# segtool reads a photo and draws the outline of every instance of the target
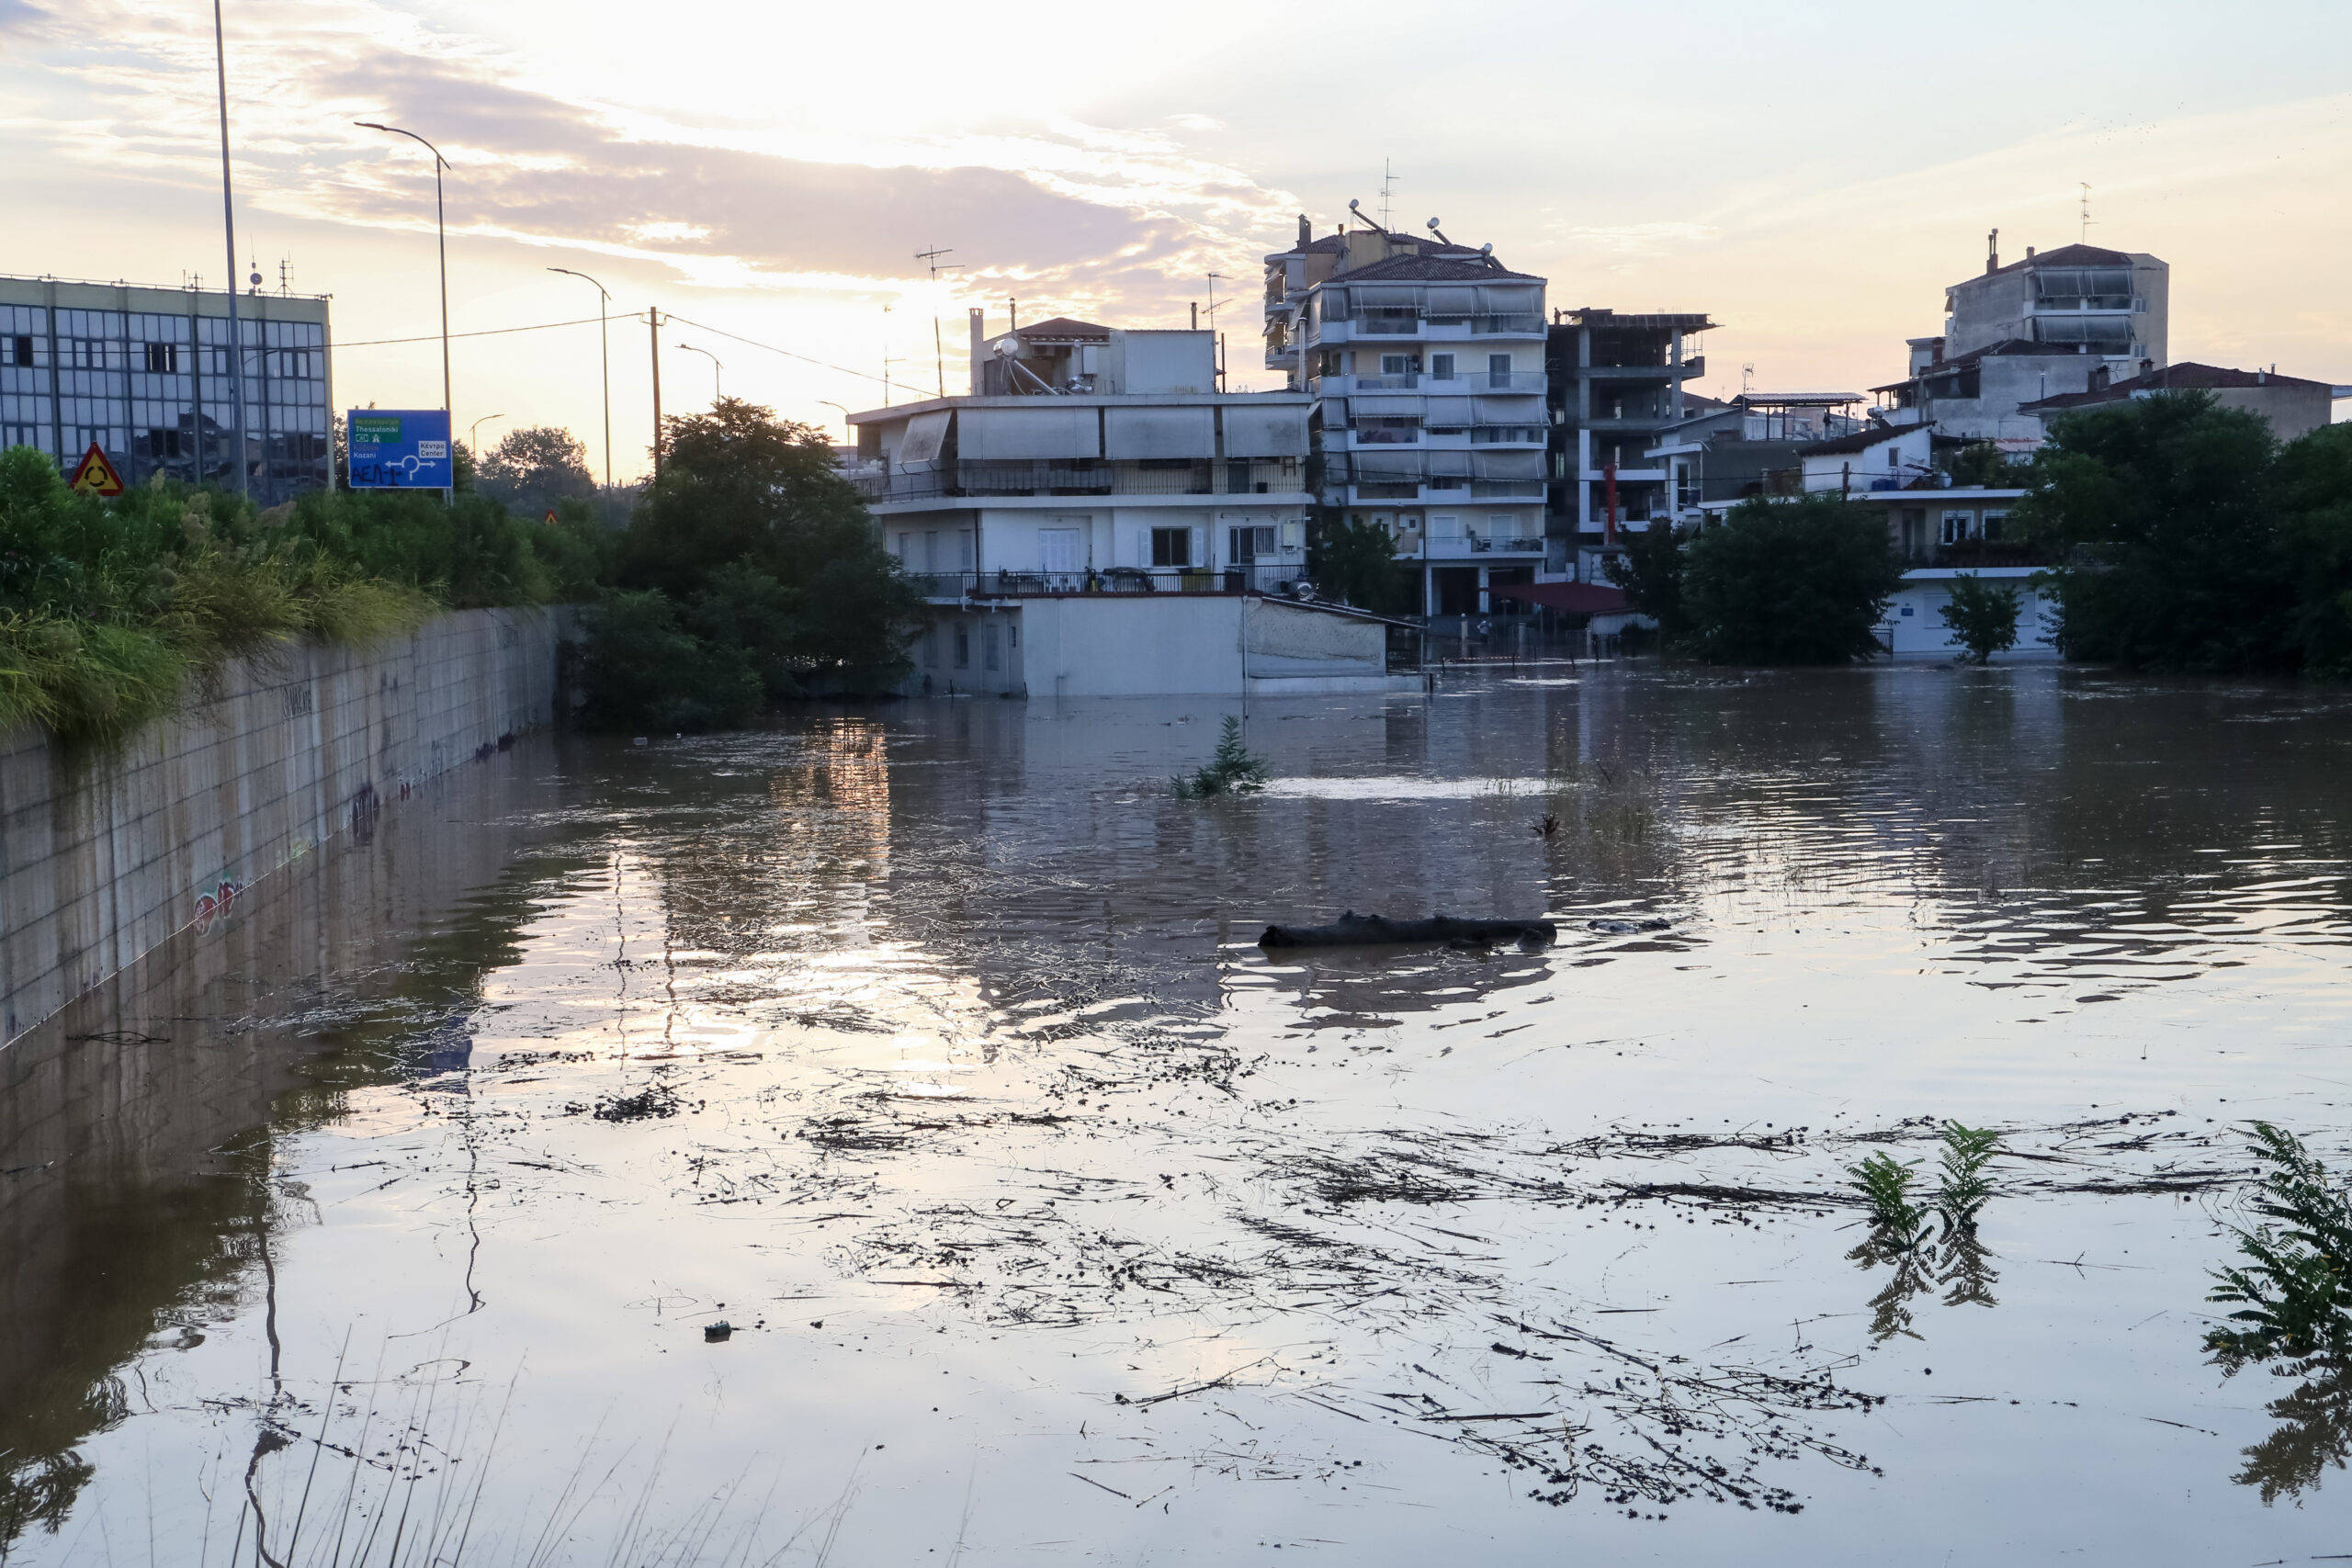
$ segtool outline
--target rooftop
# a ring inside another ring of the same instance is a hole
[[[1556,312],[1566,323],[1597,327],[1603,326],[1639,330],[1660,330],[1693,333],[1714,329],[1715,325],[1705,312],[1685,313],[1657,312],[1651,313],[1620,313],[1611,309],[1585,307]]]
[[[1415,256],[1398,256],[1346,272],[1334,274],[1329,283],[1442,281],[1487,282],[1500,280],[1544,282],[1544,277],[1510,271],[1488,256],[1450,246],[1446,254],[1424,254]]]
[[[1999,274],[2046,267],[2095,266],[2131,266],[2133,260],[2132,254],[2075,243],[2052,251],[2033,254],[1996,269]]]
[[[1923,427],[1914,426],[1873,426],[1848,434],[1805,444],[1797,449],[1800,456],[1826,456],[1859,452],[1918,430]]]
[[[2125,400],[2140,394],[2173,390],[2241,389],[2267,387],[2333,391],[2332,384],[2267,371],[2249,371],[2184,362],[2111,383],[2107,387],[2078,393],[2063,394],[2021,404],[2020,411],[2056,411]]]

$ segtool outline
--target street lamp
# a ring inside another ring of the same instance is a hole
[[[585,274],[560,267],[548,267],[549,271],[582,278],[598,288],[600,295],[600,354],[603,367],[604,411],[605,485],[607,491],[613,487],[612,470],[609,389],[609,359],[606,316],[611,297],[601,283]]]
[[[353,122],[357,126],[408,137],[425,146],[435,158],[436,205],[436,227],[439,243],[441,315],[444,369],[444,394],[445,414],[453,411],[450,385],[450,369],[446,243],[446,211],[443,194],[443,172],[448,165],[435,145],[414,132],[376,122]],[[450,496],[454,496],[454,470]]]
[[[481,454],[478,436],[480,423],[506,417],[501,412],[476,419],[469,427],[469,437],[467,445],[479,475],[481,464]]]
[[[845,444],[854,445],[855,434],[850,423],[850,411],[843,405],[831,400],[820,399],[816,400],[842,411],[844,417]]]
[[[709,351],[681,343],[677,346],[681,351],[696,353],[711,359],[714,367],[714,410],[720,397],[720,381],[721,363],[716,355]]]
[[[236,468],[241,496],[250,497],[250,491],[243,344],[237,296],[231,155],[225,81],[225,49],[220,0],[214,0],[217,77],[222,167],[230,346],[228,354],[235,419]],[[191,425],[201,441],[201,408]]]

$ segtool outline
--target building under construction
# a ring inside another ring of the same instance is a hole
[[[1670,470],[1646,455],[1664,432],[1684,421],[1687,412],[1684,383],[1703,374],[1704,363],[1691,340],[1716,325],[1702,313],[1620,314],[1611,310],[1590,308],[1555,312],[1545,340],[1551,481],[1546,503],[1547,566],[1591,581],[1598,560],[1616,548],[1622,531],[1642,529],[1671,513]]]

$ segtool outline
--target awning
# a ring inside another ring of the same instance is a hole
[[[1114,406],[1105,410],[1104,455],[1113,459],[1189,458],[1208,459],[1215,456],[1212,410],[1204,406],[1178,406],[1133,408]]]
[[[1533,394],[1523,396],[1477,396],[1473,399],[1476,423],[1481,425],[1544,426],[1546,423],[1543,397]]]
[[[901,466],[933,463],[939,459],[951,415],[949,410],[921,412],[909,419],[895,455],[895,460]]]
[[[1068,400],[1055,399],[1043,408],[966,408],[958,413],[958,456],[965,460],[1094,458],[1101,456],[1100,427],[1096,407],[1071,407]]]
[[[1307,452],[1306,408],[1293,403],[1261,406],[1227,406],[1223,412],[1226,454],[1230,458],[1266,457],[1303,457]]]
[[[1474,477],[1483,479],[1500,480],[1539,480],[1544,478],[1544,459],[1543,454],[1532,451],[1495,452],[1479,451],[1472,454]]]
[[[1491,597],[1515,600],[1568,613],[1595,615],[1630,612],[1630,606],[1623,590],[1613,586],[1579,582],[1553,582],[1491,586],[1487,591]]]

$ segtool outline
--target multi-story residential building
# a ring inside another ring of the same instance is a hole
[[[186,480],[236,484],[241,460],[251,492],[264,505],[330,483],[331,460],[328,301],[324,299],[254,293],[238,297],[245,384],[246,435],[239,442],[231,370],[228,297],[220,292],[0,276],[0,446],[31,445],[71,471],[95,443],[128,485],[160,473]]]
[[[1704,313],[1619,314],[1611,310],[1589,308],[1555,313],[1546,342],[1551,483],[1548,510],[1549,568],[1592,581],[1601,559],[1617,549],[1620,531],[1646,529],[1650,519],[1672,513],[1672,471],[1650,456],[1664,433],[1682,423],[1688,412],[1684,382],[1703,373],[1703,358],[1686,352],[1692,338],[1715,325]]]
[[[1698,523],[1704,514],[1756,496],[1792,493],[1801,487],[1804,465],[1799,454],[1814,443],[1855,435],[1864,425],[1851,412],[1864,400],[1854,392],[1745,392],[1726,402],[1707,399],[1684,391],[1684,421],[1658,434],[1645,457],[1668,476],[1663,503],[1677,525]]]
[[[1306,392],[1216,393],[1211,332],[1125,331],[1058,319],[986,338],[973,312],[973,394],[852,413],[860,466],[849,475],[875,513],[884,543],[929,599],[932,623],[916,648],[913,689],[1058,695],[1388,690],[1387,627],[1376,619],[1308,603],[1305,579],[1309,396]]]
[[[1357,226],[1317,239],[1302,217],[1295,246],[1265,257],[1266,363],[1311,399],[1312,485],[1325,517],[1380,527],[1393,536],[1398,559],[1417,572],[1423,613],[1455,617],[1487,612],[1492,585],[1532,582],[1544,563],[1545,279],[1509,271],[1485,248],[1398,233],[1360,218]]]
[[[1900,381],[1871,389],[1883,397],[1879,414],[1889,423],[1929,423],[1943,434],[2030,449],[2041,439],[2041,421],[2020,411],[2025,403],[2088,390],[2093,375],[2132,376],[2144,362],[2160,368],[2165,362],[2168,334],[2168,265],[2154,256],[2076,244],[2039,254],[2030,246],[2024,259],[2004,265],[1999,262],[1996,230],[1989,240],[1985,272],[1946,289],[1946,321],[1941,335],[1910,339],[1908,374]]]

